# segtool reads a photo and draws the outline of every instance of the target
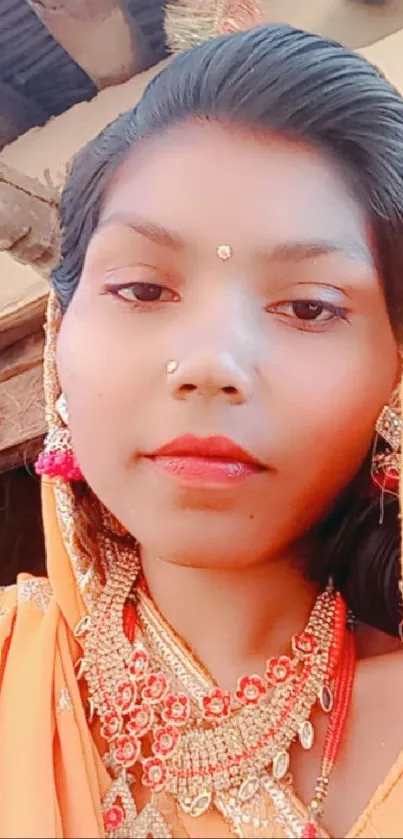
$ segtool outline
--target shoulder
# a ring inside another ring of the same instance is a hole
[[[398,754],[403,754],[403,646],[399,649],[383,654],[358,660],[353,696],[352,711],[353,730],[357,737],[361,754],[365,753],[367,746],[371,745],[370,751],[377,752],[379,766],[384,763],[385,775],[387,768],[393,765]]]
[[[357,656],[359,660],[368,659],[373,659],[387,654],[394,653],[403,652],[403,645],[401,639],[397,637],[388,635],[384,632],[365,624],[359,624],[355,633]]]
[[[356,757],[355,764],[355,778],[370,776],[372,796],[364,795],[368,803],[353,830],[349,832],[349,837],[386,836],[403,836],[403,826],[401,805],[403,790],[403,644],[400,649],[358,661],[352,708],[350,732],[352,751]]]
[[[401,641],[393,639],[383,645],[381,638],[378,650],[374,649],[374,654],[359,658],[357,665],[357,692],[363,696],[377,697],[379,701],[386,702],[386,707],[396,706],[401,719],[403,733],[403,715],[401,711],[403,699],[403,645]]]

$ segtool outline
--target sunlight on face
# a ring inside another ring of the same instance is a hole
[[[168,561],[201,566],[242,567],[285,550],[325,513],[358,470],[370,445],[376,418],[393,387],[397,370],[396,347],[367,237],[367,219],[335,165],[314,150],[276,138],[257,139],[214,125],[189,124],[177,127],[162,138],[145,141],[122,166],[105,199],[100,226],[89,246],[81,281],[63,322],[58,351],[60,378],[69,403],[73,441],[80,464],[91,488],[146,548]],[[179,457],[154,458],[149,455],[182,435],[225,437],[245,453],[213,469]],[[216,247],[226,244],[231,247],[231,259],[219,260]],[[178,364],[170,375],[166,365],[172,359]]]

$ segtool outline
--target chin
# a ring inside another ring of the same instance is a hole
[[[217,509],[217,505],[202,509],[181,507],[172,503],[160,503],[157,493],[153,495],[136,493],[135,499],[129,508],[126,501],[120,508],[113,511],[146,552],[172,565],[202,569],[240,569],[255,566],[277,554],[288,544],[293,535],[286,520],[283,527],[279,527],[278,519],[268,518],[266,507],[252,512],[251,506],[236,507],[227,501],[224,509]],[[126,497],[135,497],[128,493]]]
[[[223,555],[217,551],[205,553],[201,553],[189,547],[185,550],[179,549],[176,551],[159,553],[159,558],[168,565],[174,565],[179,567],[208,570],[234,570],[240,566],[234,562],[234,558],[227,552]],[[245,556],[244,564],[247,564],[248,560]]]
[[[260,564],[268,555],[267,543],[263,545],[258,544],[244,533],[235,532],[228,527],[222,526],[219,531],[214,532],[215,528],[206,527],[189,532],[189,528],[182,526],[174,529],[158,526],[158,533],[143,533],[143,538],[139,538],[139,543],[151,554],[158,557],[162,562],[172,565],[197,569],[234,570],[250,567]]]

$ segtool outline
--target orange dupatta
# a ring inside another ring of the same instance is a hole
[[[57,518],[52,484],[43,485],[43,510],[49,579],[20,576],[15,586],[5,590],[0,599],[0,837],[100,837],[104,835],[101,800],[111,782],[94,745],[88,726],[73,664],[80,656],[80,648],[73,634],[73,629],[85,610],[62,538]]]

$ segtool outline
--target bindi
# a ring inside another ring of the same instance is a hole
[[[225,261],[229,260],[232,256],[233,255],[233,251],[230,245],[226,244],[222,244],[217,246],[216,252],[217,256],[220,260]]]

